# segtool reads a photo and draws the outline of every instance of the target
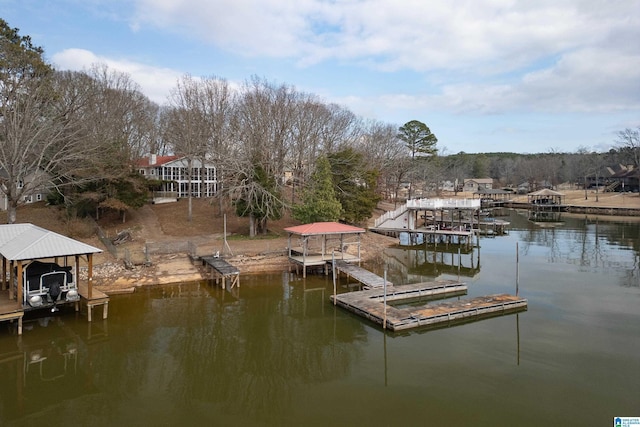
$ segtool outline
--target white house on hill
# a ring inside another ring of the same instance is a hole
[[[189,177],[191,180],[191,192],[193,197],[211,197],[216,194],[218,185],[216,170],[215,166],[209,163],[204,163],[204,170],[201,160],[197,159],[193,159],[191,163],[191,174],[188,173],[188,161],[186,157],[176,156],[159,156],[155,154],[151,154],[146,157],[139,159],[137,163],[138,172],[148,179],[158,180],[162,181],[162,191],[175,194],[177,198],[183,198],[188,197],[188,191]]]

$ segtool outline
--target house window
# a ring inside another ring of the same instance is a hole
[[[41,201],[42,199],[42,194],[38,193],[36,196],[36,201]]]
[[[25,196],[24,198],[24,202],[27,203],[31,203],[32,201],[32,196]]]
[[[140,174],[144,176],[145,175],[145,171],[144,169],[140,169],[139,172]]]
[[[23,180],[19,179],[21,180],[18,180],[17,184],[17,188],[19,189],[23,188],[24,184]]]

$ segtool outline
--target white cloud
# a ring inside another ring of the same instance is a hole
[[[74,70],[79,71],[88,69],[92,66],[98,64],[105,64],[111,69],[119,71],[127,74],[140,86],[142,92],[153,101],[159,104],[165,104],[170,90],[175,87],[177,80],[184,74],[175,70],[155,67],[128,60],[116,59],[99,56],[87,50],[81,49],[67,49],[53,55],[52,61],[56,68]]]
[[[588,2],[539,0],[535,2],[500,0],[478,0],[462,4],[445,0],[405,0],[400,3],[396,0],[303,0],[295,1],[269,0],[137,0],[137,13],[131,23],[137,27],[148,25],[181,33],[207,42],[226,50],[251,56],[290,57],[307,64],[333,59],[357,61],[365,59],[384,69],[410,69],[422,71],[436,69],[482,68],[489,73],[526,66],[549,55],[556,55],[587,44],[606,42],[613,28],[630,30],[628,41],[640,33],[637,0],[616,2]]]
[[[301,66],[309,67],[322,62],[339,61],[386,73],[401,70],[429,73],[427,79],[437,75],[441,85],[440,94],[420,95],[420,86],[411,94],[387,95],[385,101],[393,103],[393,98],[425,107],[485,113],[495,113],[515,109],[547,111],[608,111],[640,107],[638,41],[640,36],[640,0],[602,2],[597,0],[573,1],[539,0],[535,2],[511,0],[478,0],[463,3],[446,0],[331,0],[216,0],[137,0],[136,13],[130,24],[136,28],[152,27],[197,39],[238,55],[266,58],[293,58]],[[490,82],[476,83],[488,78]]]

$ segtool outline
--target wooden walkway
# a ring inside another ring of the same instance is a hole
[[[78,288],[78,292],[82,299],[86,301],[88,313],[88,322],[92,322],[92,312],[94,307],[99,306],[103,306],[103,319],[107,319],[108,314],[108,310],[109,296],[102,292],[92,287],[91,292],[89,292],[88,287],[86,283],[80,283]],[[78,311],[78,306],[76,306],[76,311]]]
[[[18,330],[18,335],[22,335],[22,319],[24,315],[24,311],[22,308],[18,308],[18,305],[16,301],[9,298],[9,290],[0,290],[0,321],[12,321],[17,320]]]
[[[229,279],[231,287],[240,286],[239,281],[240,273],[238,269],[221,258],[213,256],[201,257],[204,266],[205,265],[211,268],[216,282],[217,283],[221,282],[221,287],[226,288],[226,280]]]
[[[382,288],[384,285],[384,278],[356,265],[351,264],[342,260],[336,260],[333,262],[336,270],[343,273],[347,274],[347,276],[351,277],[363,284],[364,289],[369,289]],[[392,286],[392,283],[387,281],[387,286]],[[328,265],[332,263],[332,261],[327,261]]]
[[[426,299],[437,296],[448,296],[466,292],[466,286],[461,283],[453,282],[434,282],[430,284],[404,285],[387,289],[387,304],[385,309],[383,292],[379,289],[346,293],[330,297],[334,303],[344,308],[383,326],[392,331],[397,331],[426,326],[449,326],[458,322],[477,320],[487,317],[494,316],[526,310],[528,300],[507,294],[485,296],[476,298],[410,306],[406,307],[396,307],[401,303],[409,303],[413,301]],[[392,301],[396,306],[388,305]]]

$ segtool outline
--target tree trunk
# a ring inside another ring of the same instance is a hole
[[[256,231],[257,221],[253,214],[250,214],[249,217],[249,234],[251,238],[255,237],[256,235]]]
[[[188,222],[191,223],[192,221],[192,162],[190,158],[189,158],[187,162],[188,183],[187,187],[188,195]]]
[[[16,222],[17,212],[17,200],[8,199],[7,210],[7,223],[9,224],[13,224]]]

